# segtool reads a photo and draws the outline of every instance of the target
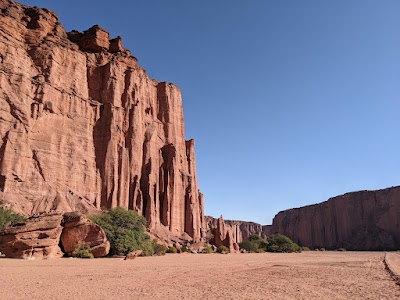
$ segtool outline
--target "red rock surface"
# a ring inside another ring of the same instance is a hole
[[[103,230],[99,226],[88,220],[86,216],[78,213],[49,212],[35,215],[29,218],[24,222],[0,231],[0,250],[7,258],[49,258],[62,257],[64,253],[71,255],[77,245],[87,245],[94,257],[103,257],[107,255],[110,249],[110,245]]]
[[[400,250],[400,187],[393,187],[381,190],[352,192],[332,198],[325,202],[318,204],[279,212],[274,218],[271,232],[284,234],[300,245],[315,248],[322,248],[334,249],[342,247],[353,250]]]
[[[224,221],[222,215],[218,219],[210,217],[206,217],[207,226],[208,232],[206,236],[210,240],[206,241],[217,247],[221,246],[225,246],[229,249],[231,253],[238,252],[239,248],[237,241],[236,231],[229,225]]]
[[[0,231],[0,250],[7,258],[47,258],[62,257],[63,253],[59,246],[60,237],[62,230],[61,224],[63,217],[61,213],[50,213],[48,214],[32,216],[26,222],[22,224],[7,228],[4,230]]]
[[[157,234],[166,230],[173,236],[189,235],[194,241],[200,241],[203,234],[203,200],[198,190],[193,140],[185,142],[181,92],[174,84],[152,80],[123,47],[119,38],[109,41],[108,33],[96,25],[83,33],[75,32],[67,34],[54,13],[45,9],[32,8],[17,4],[13,1],[0,0],[0,138],[0,204],[27,215],[50,210],[77,211],[88,213],[97,211],[101,208],[123,207],[137,211],[147,219],[149,230]]]
[[[134,259],[142,254],[142,250],[138,250],[136,251],[130,252],[125,256],[124,260],[130,260]]]
[[[63,223],[63,230],[61,236],[61,242],[64,252],[71,256],[73,252],[78,245],[82,245],[89,246],[89,250],[95,258],[98,257],[105,257],[109,252],[110,248],[110,244],[108,241],[105,233],[101,227],[89,220],[88,220],[86,216],[75,212],[64,214]]]
[[[234,220],[223,220],[224,223],[223,226],[220,224],[221,220],[208,216],[205,217],[206,229],[207,233],[205,234],[206,238],[208,236],[211,242],[215,244],[215,240],[210,237],[214,237],[217,227],[221,228],[224,227],[224,230],[229,231],[229,234],[232,238],[232,242],[237,245],[243,241],[249,240],[250,235],[257,235],[261,236],[265,239],[269,233],[267,227],[271,225],[262,225],[257,223],[244,221]],[[221,236],[223,232],[218,232],[217,235]],[[224,244],[220,242],[217,242],[218,246]]]

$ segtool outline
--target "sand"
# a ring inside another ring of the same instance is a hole
[[[298,254],[209,254],[168,254],[162,257],[142,257],[129,261],[116,258],[110,258],[87,260],[67,258],[48,260],[22,260],[0,259],[0,299],[169,299],[385,299],[400,299],[400,288],[387,271],[383,262],[385,252],[317,252],[311,251]]]

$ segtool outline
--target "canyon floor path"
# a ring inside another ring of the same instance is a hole
[[[22,260],[0,259],[0,299],[158,299],[400,299],[400,288],[385,268],[384,260],[385,252],[316,252],[312,251],[299,254],[231,254],[227,255],[213,254],[171,254],[161,257],[141,257],[131,261],[114,258],[87,260],[78,259]]]

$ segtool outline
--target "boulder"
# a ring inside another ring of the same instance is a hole
[[[133,259],[134,259],[142,254],[142,250],[138,250],[136,251],[130,252],[125,256],[124,260]]]
[[[64,214],[63,223],[64,227],[61,236],[61,244],[64,250],[70,257],[75,248],[79,245],[86,245],[90,247],[89,250],[95,258],[106,256],[109,252],[110,248],[110,244],[107,239],[105,232],[101,227],[89,220],[88,220],[86,216],[76,212]]]

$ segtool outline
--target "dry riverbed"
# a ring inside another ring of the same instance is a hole
[[[231,254],[227,255],[215,254],[171,254],[161,257],[142,257],[129,261],[113,258],[86,260],[68,258],[48,260],[22,260],[0,259],[0,299],[154,299],[338,299],[400,299],[400,288],[386,270],[383,261],[385,253],[381,252],[311,252],[296,254]]]

